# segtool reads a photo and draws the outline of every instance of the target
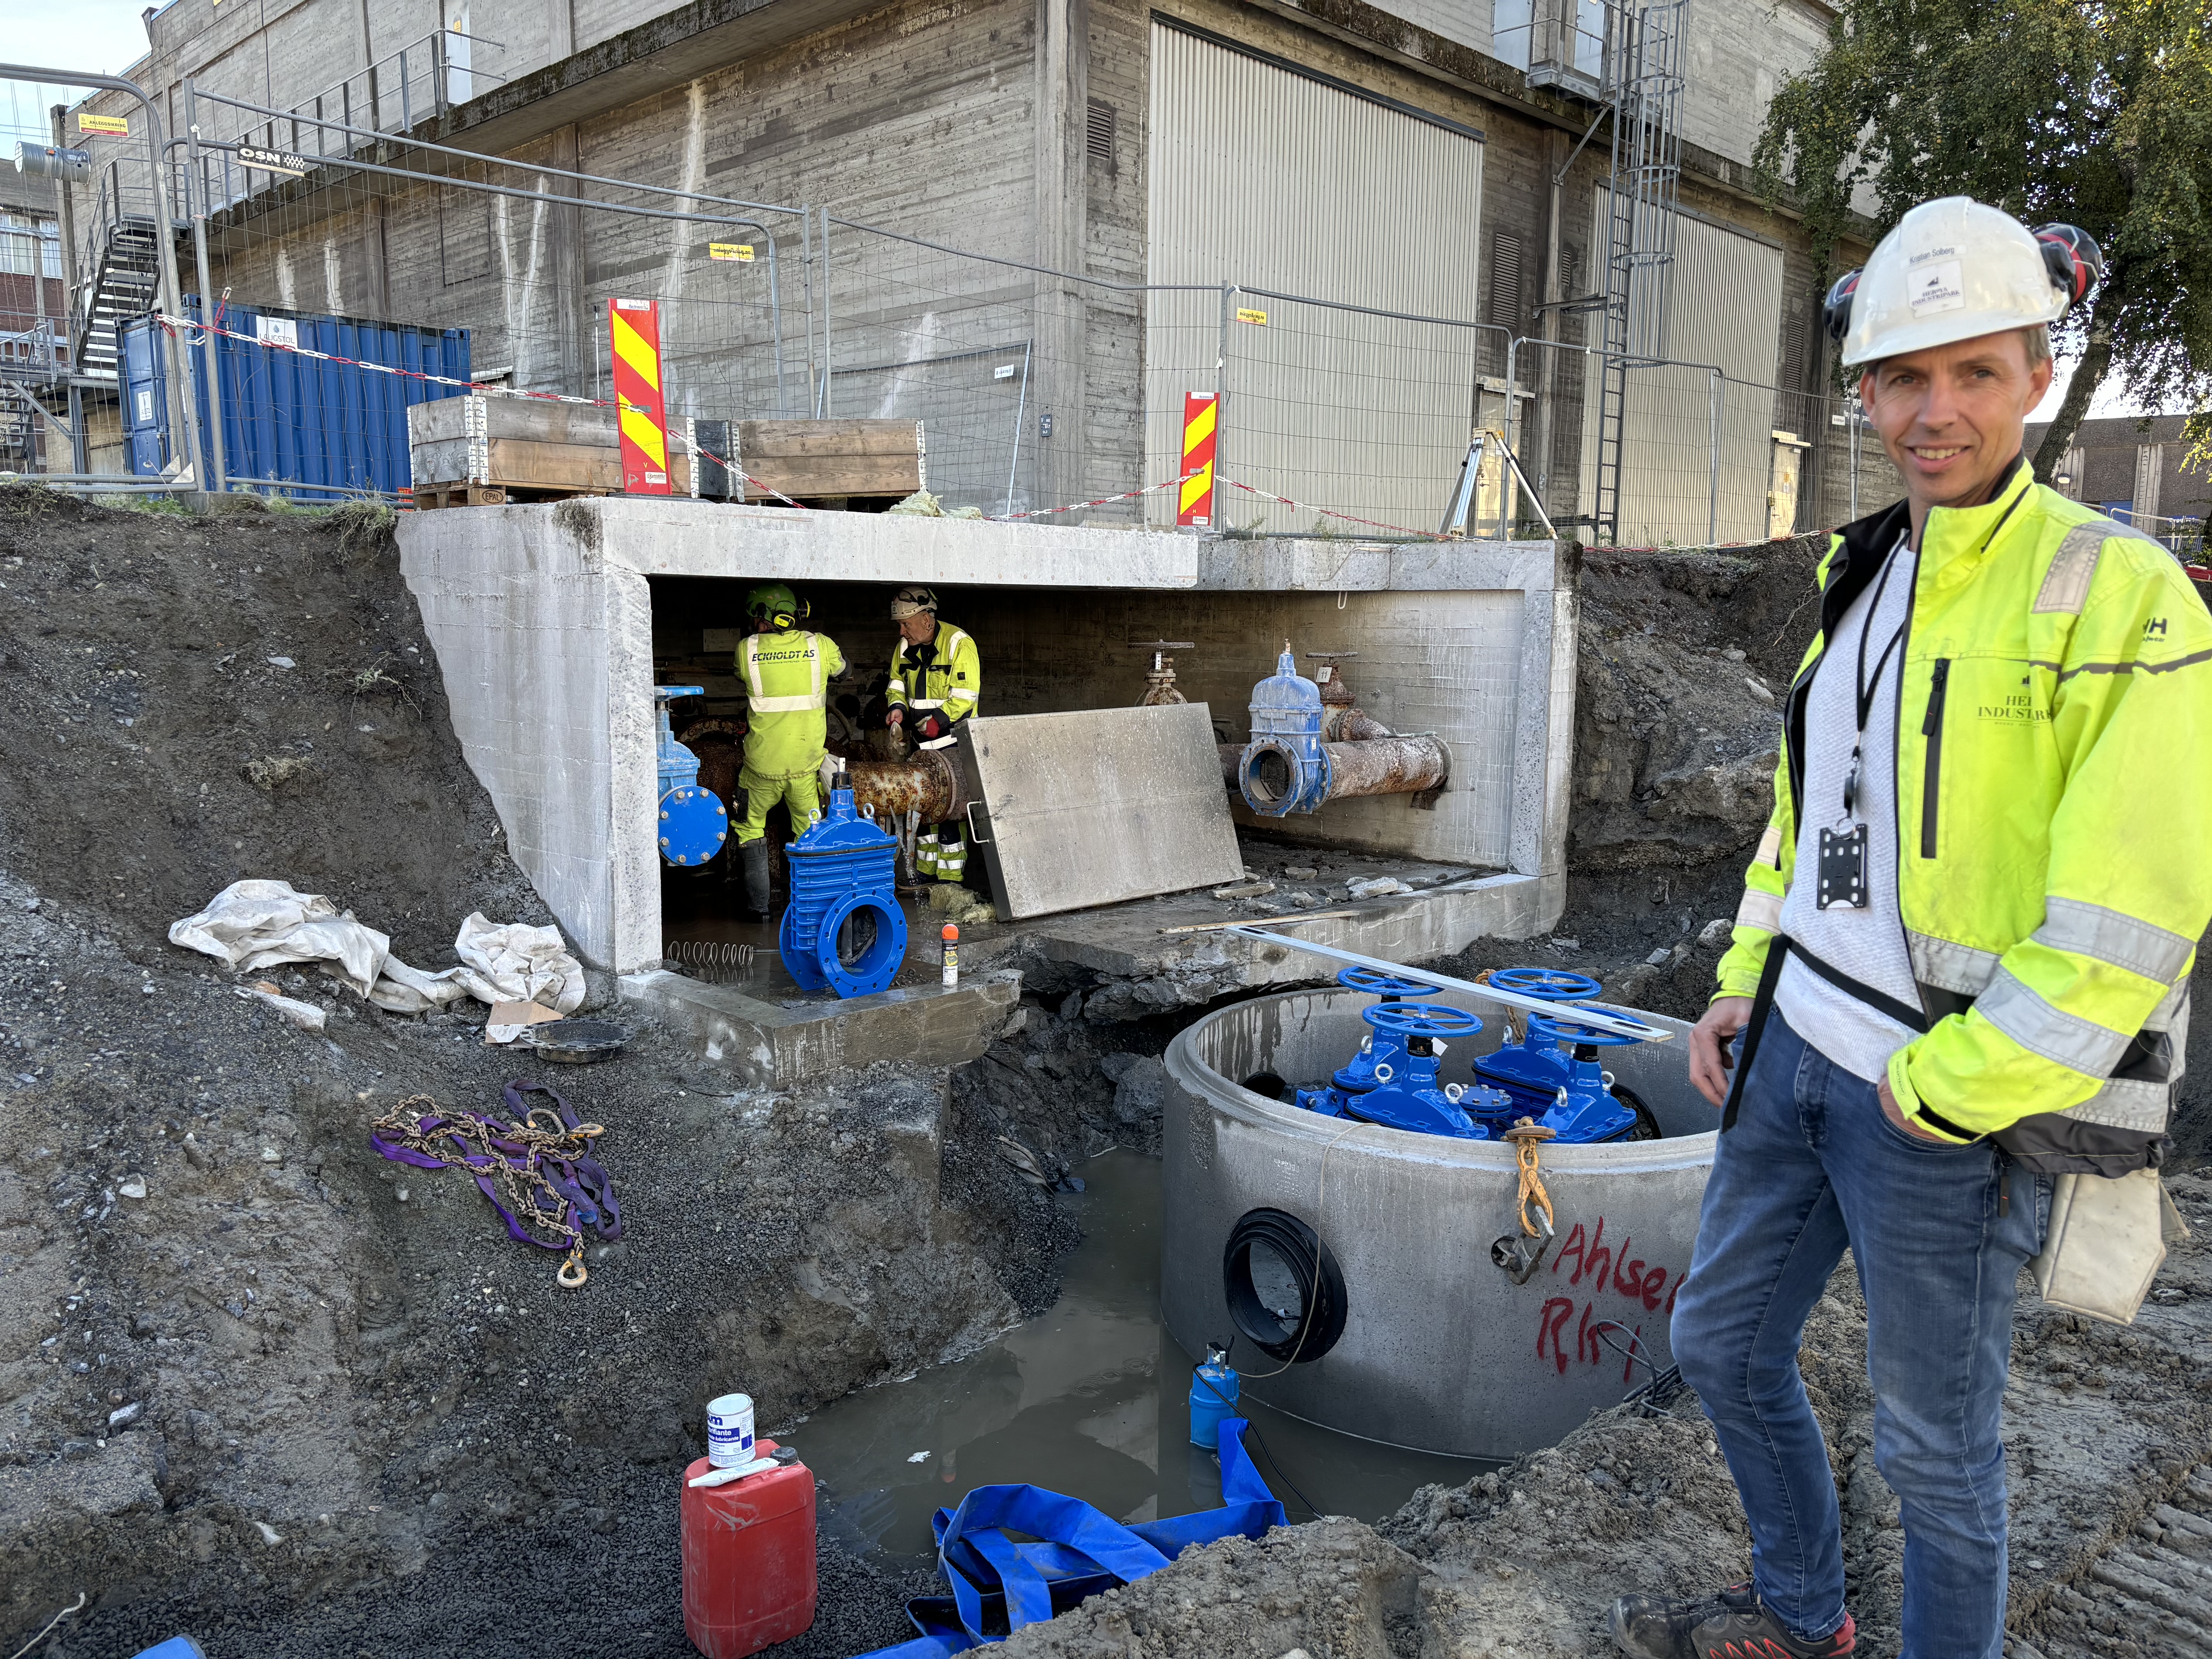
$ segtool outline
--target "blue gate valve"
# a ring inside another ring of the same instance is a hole
[[[1510,1040],[1474,1062],[1474,1072],[1480,1081],[1512,1096],[1528,1115],[1535,1115],[1552,1109],[1561,1088],[1569,1085],[1572,1077],[1570,1059],[1555,1043],[1541,1042],[1526,1030],[1518,1041]],[[1601,989],[1599,981],[1589,975],[1563,969],[1522,967],[1493,970],[1487,981],[1501,989],[1562,1003],[1595,998]]]
[[[894,890],[898,841],[876,824],[872,813],[857,811],[850,776],[841,771],[833,780],[829,811],[787,848],[791,896],[779,927],[779,948],[785,968],[805,991],[833,990],[842,1000],[889,989],[906,955],[907,924]]]
[[[660,854],[667,863],[695,868],[707,864],[721,848],[730,832],[726,808],[718,795],[698,783],[700,763],[696,756],[673,737],[668,705],[673,699],[704,696],[702,686],[657,686],[653,688],[656,725],[656,757],[658,778],[658,843]]]
[[[1237,775],[1243,799],[1255,814],[1280,817],[1293,812],[1311,813],[1327,799],[1334,770],[1321,738],[1325,712],[1317,684],[1297,673],[1294,653],[1286,641],[1275,675],[1255,684],[1249,708],[1251,736],[1239,760]]]
[[[1640,1039],[1571,1022],[1572,1005],[1563,1005],[1559,1015],[1533,1014],[1528,1018],[1528,1044],[1551,1043],[1567,1075],[1551,1104],[1535,1121],[1555,1129],[1560,1141],[1587,1143],[1626,1139],[1658,1138],[1656,1123],[1641,1101],[1601,1066],[1596,1052],[1600,1048],[1627,1046]]]
[[[1361,1049],[1346,1066],[1338,1070],[1331,1079],[1335,1088],[1346,1094],[1364,1094],[1376,1086],[1376,1065],[1396,1066],[1401,1048],[1390,1036],[1378,1032],[1363,1040]],[[1354,965],[1342,969],[1337,975],[1338,982],[1348,988],[1376,994],[1382,1006],[1437,994],[1438,987]]]
[[[1397,1058],[1376,1061],[1375,1086],[1363,1094],[1344,1097],[1340,1115],[1415,1133],[1477,1139],[1480,1133],[1462,1103],[1473,1091],[1458,1084],[1439,1085],[1437,1073],[1446,1039],[1469,1037],[1481,1031],[1483,1022],[1473,1013],[1443,1004],[1395,1000],[1377,1003],[1363,1011],[1362,1018],[1374,1030],[1377,1050],[1389,1042]]]

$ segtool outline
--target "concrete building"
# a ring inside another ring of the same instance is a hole
[[[2148,417],[2112,416],[2083,420],[2054,478],[2055,486],[2072,499],[2100,505],[2106,513],[2140,527],[2179,550],[2202,548],[2203,526],[2212,504],[2212,465],[2190,459],[2191,446],[2184,439],[2185,416]],[[2026,447],[2033,456],[2048,429],[2047,424],[2027,428]]]
[[[578,207],[547,176],[457,166],[525,190],[520,199],[324,167],[297,185],[215,161],[211,282],[240,301],[473,329],[478,371],[516,386],[604,396],[603,301],[613,292],[663,300],[677,403],[702,414],[918,413],[932,422],[933,479],[962,498],[1019,511],[1120,493],[1175,476],[1181,393],[1224,388],[1225,471],[1302,506],[1242,501],[1236,520],[1273,531],[1314,529],[1313,505],[1409,526],[1433,524],[1476,420],[1514,431],[1556,516],[1587,511],[1593,426],[1581,352],[1524,348],[1507,394],[1504,343],[1516,333],[1582,344],[1588,313],[1559,309],[1603,288],[1605,137],[1577,149],[1596,106],[1529,69],[1529,2],[1167,0],[951,0],[864,6],[835,0],[564,0],[393,4],[311,0],[253,9],[178,0],[148,18],[151,52],[137,72],[178,131],[317,153],[343,139],[259,111],[292,111],[612,179],[833,214],[754,213],[751,225],[645,218],[612,204],[712,213],[705,204],[594,186]],[[1816,313],[1820,281],[1794,221],[1760,204],[1747,160],[1778,78],[1811,56],[1833,15],[1817,0],[1702,0],[1688,12],[1680,226],[1668,355],[1723,371],[1656,372],[1631,412],[1624,501],[1647,535],[1748,540],[1768,530],[1775,431],[1818,447],[1784,521],[1843,516]],[[714,259],[711,245],[770,243],[747,261]],[[97,162],[125,155],[121,139],[92,138]],[[420,168],[426,153],[391,149],[380,160]],[[1131,292],[1144,284],[1191,284],[1212,293]]]

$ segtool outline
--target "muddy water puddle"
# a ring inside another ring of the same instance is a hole
[[[1086,1237],[1066,1265],[1061,1297],[1053,1308],[963,1359],[850,1396],[817,1411],[787,1436],[823,1482],[821,1524],[851,1549],[916,1558],[933,1553],[930,1516],[981,1485],[1027,1482],[1080,1498],[1119,1520],[1140,1521],[1218,1506],[1222,1498],[1213,1455],[1188,1443],[1188,1400],[1192,1364],[1158,1318],[1162,1168],[1158,1161],[1117,1149],[1082,1166],[1087,1191],[1072,1199]],[[1320,1429],[1247,1400],[1245,1407],[1277,1468],[1248,1435],[1258,1467],[1296,1522],[1310,1518],[1306,1498],[1319,1512],[1380,1520],[1425,1482],[1462,1483],[1495,1464],[1409,1452]]]

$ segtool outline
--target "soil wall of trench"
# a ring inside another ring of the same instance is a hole
[[[1165,1044],[1186,1013],[1115,1022],[1082,984],[1033,986],[985,1057],[947,1076],[885,1067],[804,1091],[735,1093],[648,1025],[617,1063],[543,1078],[481,1041],[481,1010],[399,1020],[302,969],[272,975],[330,1019],[313,1035],[236,996],[228,971],[166,944],[167,927],[237,878],[276,877],[348,905],[417,966],[442,966],[461,917],[549,921],[504,850],[495,817],[453,740],[437,672],[377,514],[239,513],[206,520],[95,507],[13,487],[0,498],[0,1641],[19,1642],[82,1589],[95,1599],[45,1651],[106,1659],[188,1627],[220,1654],[543,1653],[545,1608],[607,1656],[682,1653],[668,1468],[698,1450],[703,1401],[742,1378],[769,1428],[852,1389],[949,1358],[1050,1303],[1072,1231],[1051,1191],[1084,1158],[1114,1143],[1156,1150]],[[1691,1401],[1656,1416],[1601,1413],[1561,1446],[1457,1490],[1426,1489],[1382,1528],[1330,1521],[1208,1551],[1009,1644],[1018,1655],[1595,1655],[1603,1600],[1633,1583],[1698,1588],[1741,1569],[1741,1518]],[[1549,960],[1596,973],[1620,999],[1686,1015],[1700,1006],[1769,799],[1780,693],[1810,633],[1812,549],[1785,543],[1742,552],[1589,556],[1585,563],[1570,910],[1549,940],[1476,943],[1455,966]],[[2139,1589],[2203,1538],[2179,1522],[2203,1488],[2210,1274],[2185,1252],[2142,1326],[2120,1333],[2033,1310],[2022,1318],[2014,1389],[2015,1605],[2046,1653],[2112,1652],[2112,1577]],[[553,1285],[554,1257],[504,1243],[483,1200],[457,1177],[386,1165],[367,1146],[368,1122],[413,1096],[490,1110],[513,1079],[550,1082],[598,1122],[629,1225],[573,1294]],[[1808,1362],[1851,1522],[1855,1605],[1877,1654],[1895,1620],[1896,1509],[1872,1465],[1860,1310],[1846,1270],[1808,1338]],[[844,1656],[899,1637],[898,1599],[926,1587],[824,1548],[822,1617],[792,1654]],[[2194,1079],[2177,1134],[2191,1155],[2212,1139]]]

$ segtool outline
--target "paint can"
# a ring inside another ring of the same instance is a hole
[[[750,1461],[755,1457],[755,1427],[753,1402],[746,1394],[736,1393],[718,1397],[708,1405],[708,1462],[716,1468],[735,1467]]]
[[[942,985],[946,989],[957,988],[958,981],[958,943],[959,931],[957,925],[948,922],[941,929],[942,951]]]

